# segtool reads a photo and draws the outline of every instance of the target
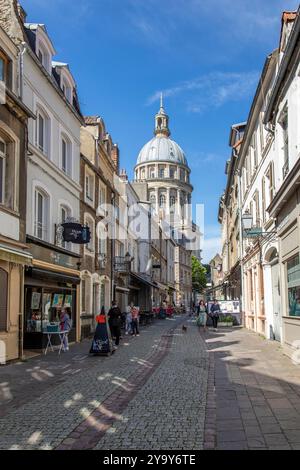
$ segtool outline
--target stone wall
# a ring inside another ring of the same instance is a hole
[[[25,40],[24,30],[23,29],[21,20],[18,13],[18,5],[16,0],[0,0],[0,25],[6,32],[14,42],[15,44],[19,44]]]

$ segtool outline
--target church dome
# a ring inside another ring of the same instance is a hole
[[[151,162],[161,162],[179,164],[188,167],[187,160],[183,150],[176,142],[170,139],[169,118],[164,109],[162,95],[161,98],[160,109],[155,118],[155,137],[143,147],[138,156],[137,165],[139,165]]]
[[[188,166],[186,158],[184,152],[179,145],[168,137],[164,135],[158,135],[155,137],[144,146],[139,154],[137,162],[138,165],[145,163],[152,162],[168,162]]]

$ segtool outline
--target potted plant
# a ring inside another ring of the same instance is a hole
[[[227,316],[220,318],[219,326],[222,327],[232,327],[234,323],[234,319],[231,315],[227,315]]]

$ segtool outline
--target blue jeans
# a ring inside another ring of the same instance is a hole
[[[136,319],[132,320],[132,332],[133,336],[135,333],[135,335],[139,334],[138,327],[138,321],[139,320]]]

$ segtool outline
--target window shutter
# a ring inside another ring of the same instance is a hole
[[[7,331],[7,323],[8,291],[8,276],[7,272],[0,268],[0,331]]]

